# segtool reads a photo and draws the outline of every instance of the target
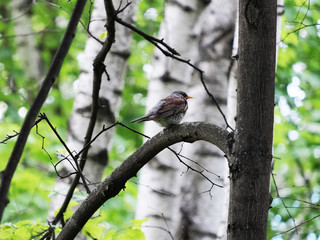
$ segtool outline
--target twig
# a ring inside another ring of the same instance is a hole
[[[298,32],[303,29],[309,27],[315,26],[319,26],[320,25],[319,23],[309,24],[305,24],[304,21],[305,21],[308,14],[310,10],[310,4],[311,4],[310,0],[306,0],[299,6],[299,10],[297,12],[295,17],[293,21],[288,21],[286,22],[293,23],[300,25],[294,30],[287,33],[286,36],[280,41],[284,41],[289,35],[293,33]],[[301,13],[302,7],[307,3],[306,11],[301,21],[296,21]]]
[[[102,45],[103,45],[103,42],[93,35],[89,30],[89,23],[87,28],[81,19],[79,21],[80,23],[86,31],[88,34],[90,36]],[[43,0],[41,1],[50,6],[52,6],[58,8],[62,10],[70,15],[72,14],[69,11],[62,7],[58,5],[51,2],[50,2]],[[89,13],[92,5],[92,2],[89,9]],[[90,20],[89,18],[89,22],[90,24]],[[70,3],[71,5],[71,2]]]
[[[204,168],[204,167],[197,163],[197,165],[201,167],[203,170],[201,171],[194,168],[184,162],[181,158],[182,157],[186,159],[193,161],[191,162],[196,162],[186,157],[177,152],[171,148],[169,147],[167,147],[178,159],[181,163],[187,167],[187,171],[189,169],[199,174],[211,183],[212,185],[209,191],[208,190],[210,197],[212,197],[211,192],[213,186],[216,186],[221,188],[224,186],[215,183],[205,175],[203,173],[204,170],[209,171]],[[120,122],[117,122],[117,124],[126,128],[133,132],[138,134],[146,138],[150,139],[150,137],[131,128]]]
[[[168,233],[171,239],[172,240],[174,240],[174,238],[170,230],[169,225],[165,216],[164,213],[161,212],[155,209],[152,209],[158,212],[161,216],[161,219],[162,217],[164,223],[166,226],[166,228],[158,226],[146,225],[142,226],[144,227],[149,228],[154,228],[162,230]]]
[[[191,159],[185,156],[180,154],[181,153],[178,153],[180,157],[185,159],[191,162],[196,165],[204,171],[205,171],[219,178],[221,178],[221,176],[211,171],[210,171],[194,160]]]
[[[279,197],[281,201],[287,212],[289,216],[293,221],[294,226],[293,230],[295,228],[297,232],[298,232],[298,231],[295,220],[292,216],[288,209],[288,208],[285,203],[283,199],[280,195],[278,189],[275,179],[273,172],[271,172],[272,179],[275,186],[276,191],[278,199]]]
[[[63,156],[63,158],[56,163],[54,165],[52,162],[52,164],[54,167],[56,172],[59,177],[64,178],[68,176],[60,176],[57,170],[57,166],[63,161],[67,160],[75,171],[76,172],[77,172],[77,168],[73,165],[72,161],[67,157],[69,156]]]
[[[70,20],[64,36],[59,48],[56,53],[52,61],[50,68],[36,97],[28,112],[23,124],[17,140],[13,149],[7,165],[5,169],[2,173],[2,179],[0,187],[0,220],[2,219],[3,213],[5,208],[9,201],[8,197],[8,193],[11,181],[14,173],[20,160],[23,151],[30,131],[33,126],[37,116],[46,98],[60,71],[62,64],[71,45],[77,26],[86,3],[86,0],[78,0]]]
[[[148,139],[152,138],[138,131],[133,129],[134,128],[131,128],[124,124],[120,122],[117,122],[117,124],[128,129],[129,130],[146,138]]]
[[[191,142],[201,140],[208,141],[220,148],[223,152],[228,153],[228,146],[225,140],[227,139],[228,131],[213,124],[199,122],[195,123],[182,123],[164,131],[160,132],[144,144],[132,154],[106,178],[86,199],[79,207],[66,224],[58,236],[56,240],[69,239],[73,239],[82,228],[88,220],[105,202],[119,194],[119,192],[123,190],[127,181],[136,176],[139,170],[146,164],[156,155],[168,146],[182,141]]]
[[[198,170],[185,163],[180,157],[178,153],[171,148],[169,147],[166,148],[169,149],[174,155],[175,153],[175,155],[181,163],[187,167],[187,169],[186,173],[188,170],[189,169],[199,174],[212,184],[211,188],[207,191],[205,192],[209,192],[210,197],[212,197],[211,192],[213,186],[217,186],[218,187],[223,188],[223,186],[215,183],[205,175],[203,174],[203,170],[201,171]]]
[[[19,135],[19,133],[17,131],[13,130],[14,134],[10,135],[6,134],[6,138],[0,142],[0,144],[6,144],[7,141]]]
[[[315,204],[307,201],[293,198],[283,197],[283,199],[293,200],[294,201],[298,201],[312,206],[307,208],[318,209],[320,208],[320,205],[319,204]]]
[[[145,187],[149,189],[153,192],[163,195],[167,196],[174,197],[174,194],[170,192],[166,191],[162,189],[163,190],[157,190],[148,185],[144,184],[140,183],[142,182],[138,182],[131,180],[129,181],[137,185]]]
[[[88,11],[89,15],[88,24],[86,28],[89,32],[91,22],[92,12],[93,3],[92,0],[90,0],[90,3]]]
[[[320,215],[318,215],[314,216],[314,217],[303,222],[297,225],[296,225],[293,227],[287,230],[276,234],[268,238],[268,239],[272,239],[273,237],[287,233],[293,230],[297,230],[297,228],[305,224],[306,223],[307,223],[314,220],[315,219],[319,217],[320,217]]]
[[[96,136],[92,138],[92,140],[85,145],[82,150],[80,150],[78,154],[80,154],[85,150],[90,147],[91,144],[103,133],[114,127],[118,124],[120,123],[118,122],[117,122],[113,124],[108,127],[104,127],[106,126],[104,124],[102,130],[100,130],[100,131]]]
[[[61,137],[59,133],[57,131],[53,126],[47,117],[45,113],[40,113],[39,118],[41,118],[45,120],[47,122],[51,129],[55,134],[59,140],[61,144],[62,144],[69,154],[73,160],[75,164],[77,170],[77,174],[79,174],[81,179],[82,180],[87,193],[90,194],[91,191],[90,190],[86,182],[85,178],[82,173],[82,169],[80,167],[78,163],[79,154],[78,154],[74,156],[73,154],[64,141]]]
[[[44,145],[44,141],[45,137],[39,133],[38,128],[38,124],[36,124],[36,134],[42,138],[42,144],[41,149],[45,151],[45,152],[48,156],[50,159],[51,161],[52,159],[52,158],[45,148]]]
[[[39,31],[33,32],[20,34],[8,35],[2,35],[1,34],[0,39],[5,39],[19,37],[27,37],[33,35],[44,33],[52,33],[61,32],[61,30],[55,29],[44,29]]]
[[[14,16],[10,18],[0,18],[0,23],[1,21],[3,22],[7,22],[16,20],[20,18],[29,13],[33,5],[33,1],[29,1],[31,2],[27,5],[29,6],[24,7],[25,9],[20,15]]]
[[[164,39],[161,39],[161,40],[157,38],[147,34],[142,31],[134,26],[122,20],[121,18],[117,17],[116,16],[115,21],[124,26],[130,29],[138,34],[143,37],[154,45],[166,55],[172,57],[172,55],[176,55],[180,56],[180,54],[174,49],[164,42]],[[165,47],[168,51],[164,50],[161,46]]]
[[[107,23],[106,25],[108,33],[107,37],[101,49],[94,60],[93,65],[93,80],[92,101],[92,105],[91,114],[88,126],[86,132],[84,145],[83,150],[79,153],[81,161],[80,162],[80,167],[81,171],[83,170],[85,165],[86,161],[88,155],[89,147],[92,141],[92,137],[98,113],[99,107],[99,95],[102,78],[102,74],[105,72],[105,68],[104,61],[112,46],[115,40],[115,19],[116,13],[112,1],[105,1],[105,5],[107,18]],[[63,214],[66,210],[73,195],[73,193],[80,180],[80,176],[78,173],[73,180],[66,197],[60,209],[53,222],[54,224],[58,222],[63,218]]]
[[[233,131],[233,129],[229,124],[226,117],[215,98],[210,92],[207,87],[204,78],[204,71],[199,68],[193,64],[188,60],[181,58],[179,53],[174,49],[164,42],[164,39],[159,39],[145,33],[134,26],[124,21],[120,18],[116,16],[115,21],[124,26],[130,29],[143,37],[158,48],[165,56],[170,57],[176,60],[184,63],[190,66],[199,72],[201,82],[205,90],[208,95],[212,100],[214,102],[223,118],[225,123],[227,127],[228,128]]]

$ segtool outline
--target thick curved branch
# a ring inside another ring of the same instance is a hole
[[[64,227],[60,234],[58,235],[57,240],[62,240],[73,239],[94,213],[97,210],[108,200],[116,196],[121,190],[125,188],[125,183],[131,178],[137,175],[138,171],[156,155],[168,146],[182,141],[191,143],[199,140],[203,140],[211,143],[215,145],[227,155],[229,155],[228,140],[228,131],[215,125],[201,122],[193,122],[189,123],[184,123],[164,130],[147,141],[131,155],[117,168],[96,188],[80,206]]]

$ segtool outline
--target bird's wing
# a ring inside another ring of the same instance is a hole
[[[171,115],[175,113],[176,112],[182,112],[185,110],[186,106],[186,102],[184,99],[178,98],[171,98],[170,101],[163,101],[158,111],[159,118],[160,117],[166,117]]]

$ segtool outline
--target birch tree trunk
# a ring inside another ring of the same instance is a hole
[[[203,193],[211,188],[211,184],[198,174],[186,170],[174,155],[168,151],[160,154],[141,170],[137,212],[137,218],[150,218],[144,231],[147,239],[170,239],[168,233],[178,239],[225,239],[228,199],[228,186],[227,182],[228,170],[227,164],[220,151],[205,143],[197,143],[176,146],[177,152],[182,148],[182,155],[189,157],[208,170],[222,176],[217,178],[209,173],[208,177],[218,184],[225,185],[223,189],[213,187],[210,192]],[[204,77],[210,92],[214,95],[220,106],[225,110],[227,99],[227,80],[231,57],[231,52],[234,24],[234,6],[233,1],[213,1],[209,2],[197,1],[169,1],[165,9],[165,18],[160,30],[160,36],[180,53],[183,58],[190,60],[205,71]],[[147,108],[153,106],[156,101],[176,90],[183,90],[193,97],[189,102],[189,109],[184,121],[199,121],[212,122],[224,126],[223,118],[204,90],[200,82],[199,73],[185,64],[170,60],[156,50],[153,65],[153,74],[150,81]],[[152,135],[160,129],[154,123],[146,123],[146,135]],[[190,161],[182,159],[188,164],[196,168]]]
[[[208,175],[213,181],[223,186],[223,188],[213,187],[210,192],[205,192],[211,189],[211,184],[197,173],[183,175],[182,193],[183,197],[180,207],[183,213],[181,225],[185,227],[181,230],[182,239],[226,239],[227,217],[229,186],[228,173],[228,164],[221,151],[209,144],[200,141],[185,148],[182,154],[191,158],[211,172],[220,175],[220,179],[209,173]],[[200,34],[197,61],[198,65],[205,73],[205,79],[210,92],[214,95],[217,101],[225,114],[227,114],[226,110],[228,83],[228,75],[230,70],[232,45],[235,17],[235,7],[232,1],[212,1],[201,15],[198,23]],[[194,93],[190,94],[196,98],[190,104],[190,111],[186,120],[212,122],[220,126],[226,126],[222,116],[219,112],[218,109],[204,92],[203,86],[198,83],[198,76],[193,75],[193,79],[191,88]]]
[[[116,40],[111,51],[108,55],[104,63],[107,71],[110,77],[110,81],[108,81],[107,76],[103,75],[99,101],[101,108],[98,114],[94,135],[100,131],[104,125],[108,126],[114,123],[117,117],[121,101],[121,95],[124,83],[124,78],[126,71],[127,59],[130,54],[130,44],[132,36],[131,31],[121,26],[117,25],[116,32],[117,30]],[[91,107],[91,102],[93,74],[93,61],[97,54],[103,46],[93,38],[89,37],[82,57],[81,68],[81,73],[76,83],[76,89],[74,105],[71,116],[68,123],[68,134],[67,145],[73,150],[78,152],[82,149],[84,141],[85,131],[88,125]],[[108,151],[114,130],[109,130],[100,136],[92,145],[90,149],[84,170],[84,176],[93,184],[89,186],[91,190],[95,187],[95,183],[100,183],[105,167],[108,162]],[[94,4],[94,9],[92,13],[92,22],[90,25],[90,32],[98,38],[100,34],[106,31],[105,26],[106,13],[103,0],[96,0]],[[58,194],[52,198],[49,216],[53,216],[54,212],[60,205],[64,198],[64,194],[68,189],[71,179],[67,178],[56,180],[55,190]],[[131,5],[121,14],[122,20],[133,23],[137,5],[137,1],[133,1]],[[63,163],[62,175],[74,171],[74,170],[67,161]],[[117,8],[118,3],[114,6]]]
[[[18,35],[15,39],[17,46],[17,52],[22,66],[25,71],[25,79],[34,87],[38,88],[42,79],[44,72],[43,64],[40,53],[36,46],[36,42],[33,34],[30,33],[34,32],[31,21],[31,11],[32,1],[28,0],[12,0],[12,13],[13,17],[18,17],[15,21],[15,35],[26,34],[30,34],[29,36],[19,37]],[[29,12],[25,10],[29,8]]]

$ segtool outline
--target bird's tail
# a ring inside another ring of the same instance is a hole
[[[150,120],[148,116],[144,116],[140,117],[129,122],[133,123],[136,122],[140,123],[141,122]]]

